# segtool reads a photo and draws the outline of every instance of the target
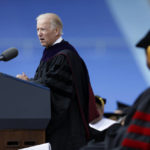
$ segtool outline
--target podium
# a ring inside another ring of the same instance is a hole
[[[2,73],[0,73],[0,150],[17,150],[21,148],[27,147],[39,144],[45,143],[45,130],[51,117],[50,106],[51,108],[50,99],[50,89],[41,85],[19,79],[9,75]]]

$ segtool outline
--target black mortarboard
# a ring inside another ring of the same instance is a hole
[[[126,110],[130,108],[130,106],[129,105],[119,101],[117,101],[117,109],[123,111],[121,112],[126,113]]]
[[[95,95],[95,99],[96,103],[97,103],[102,106],[102,105],[106,104],[106,99],[101,97],[97,95]]]
[[[136,45],[136,47],[138,47],[142,48],[147,49],[148,46],[150,46],[150,31],[148,31],[148,32]]]
[[[125,114],[119,114],[112,112],[106,112],[105,114],[104,112],[104,117],[114,120],[118,120],[120,118],[125,116]]]
[[[119,101],[117,101],[117,109],[122,110],[127,109],[125,108],[131,107],[129,105]]]
[[[119,114],[112,112],[108,112],[104,113],[104,116],[107,118],[109,118],[113,116],[117,117],[121,117],[125,115],[123,114]]]

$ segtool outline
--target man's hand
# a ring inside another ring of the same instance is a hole
[[[21,74],[16,75],[17,78],[24,80],[29,80],[29,79],[25,73],[24,72]]]

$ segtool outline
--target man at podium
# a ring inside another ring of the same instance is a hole
[[[51,119],[47,127],[46,132],[46,142],[50,142],[52,150],[77,150],[81,147],[86,144],[90,137],[89,124],[92,120],[99,116],[95,106],[95,100],[93,92],[91,86],[88,73],[86,66],[84,62],[76,50],[69,42],[65,41],[62,37],[62,33],[63,25],[61,19],[56,14],[52,13],[46,13],[40,15],[36,18],[37,22],[37,34],[40,41],[41,45],[45,47],[40,63],[37,69],[34,77],[31,81],[41,84],[50,88],[51,94]],[[17,77],[24,80],[31,80],[24,74],[18,74]]]

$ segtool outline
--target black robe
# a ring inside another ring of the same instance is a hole
[[[90,136],[89,126],[88,125],[91,120],[98,116],[98,113],[94,110],[96,110],[95,104],[95,100],[89,80],[88,72],[85,65],[83,61],[75,50],[75,49],[71,47],[64,41],[54,46],[53,52],[56,52],[50,55],[48,50],[44,51],[43,56],[35,74],[34,81],[44,85],[50,88],[51,94],[51,119],[48,126],[46,130],[46,141],[51,143],[52,150],[77,150],[81,147],[86,144]]]

